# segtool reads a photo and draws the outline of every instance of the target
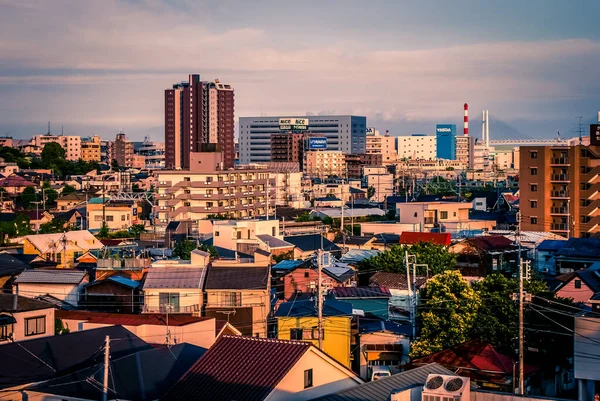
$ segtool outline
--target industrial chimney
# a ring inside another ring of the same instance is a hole
[[[468,105],[466,102],[464,105],[464,125],[463,134],[464,136],[468,136]]]

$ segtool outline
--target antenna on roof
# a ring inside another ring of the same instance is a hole
[[[51,133],[50,120],[48,123],[48,129],[47,134],[50,135]]]

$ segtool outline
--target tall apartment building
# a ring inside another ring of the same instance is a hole
[[[379,131],[373,128],[368,128],[366,135],[366,154],[380,154],[383,164],[395,163],[397,154],[396,151],[396,138],[389,135],[387,130],[385,136],[380,135]]]
[[[467,167],[472,169],[474,166],[474,151],[475,143],[474,138],[469,136],[460,135],[456,137],[456,160],[464,163]]]
[[[288,133],[274,134],[271,135],[271,162],[287,162],[298,163],[301,171],[303,168],[303,164],[304,152],[309,148],[309,138],[324,138],[322,135],[309,133],[287,132]]]
[[[81,157],[81,136],[76,136],[54,135],[49,133],[42,135],[36,135],[31,139],[30,144],[34,146],[41,153],[46,144],[53,142],[58,143],[65,151],[65,160],[76,161]]]
[[[310,176],[344,176],[346,171],[345,155],[339,151],[309,151],[304,153],[304,173]]]
[[[529,146],[520,148],[520,195],[521,229],[529,231],[547,231],[568,237],[588,237],[600,231],[600,192],[600,146],[571,146],[558,144],[554,146]]]
[[[93,162],[91,161],[101,162],[101,140],[99,136],[95,135],[94,136],[82,139],[81,144],[81,159],[87,162]]]
[[[338,151],[348,154],[355,154],[366,153],[366,117],[354,116],[304,116],[300,117],[240,117],[239,156],[241,164],[270,162],[271,156],[271,135],[285,133],[291,131],[309,131],[313,134],[318,134],[327,138],[327,150]]]
[[[398,159],[403,160],[405,159],[436,160],[436,145],[437,141],[435,136],[428,136],[424,134],[413,134],[409,136],[400,136],[396,137],[396,147],[398,154]]]
[[[165,90],[165,163],[167,169],[190,169],[190,153],[206,150],[205,144],[212,144],[217,145],[218,150],[224,153],[223,163],[225,168],[233,167],[235,155],[234,140],[234,90],[231,85],[222,83],[218,80],[210,81],[200,81],[200,74],[191,74],[188,81],[175,84],[172,89]]]
[[[164,225],[173,220],[201,220],[219,214],[235,219],[273,215],[275,211],[275,190],[276,180],[271,177],[271,172],[265,169],[257,170],[250,169],[230,170],[218,169],[223,163],[223,157],[221,153],[215,152],[211,153],[207,152],[200,153],[192,152],[190,156],[190,170],[160,170],[156,172],[158,192],[155,200],[154,213],[157,225]]]
[[[144,157],[144,167],[148,169],[158,169],[165,168],[165,147],[164,143],[151,141],[150,137],[146,136],[143,142],[139,143],[140,142],[134,143],[134,152],[138,155]]]
[[[346,169],[348,178],[362,178],[362,170],[364,166],[381,166],[383,158],[381,154],[373,153],[369,154],[346,154],[345,157]]]
[[[120,167],[134,167],[134,147],[133,142],[127,140],[125,133],[120,132],[116,135],[116,139],[110,143],[111,147],[110,152],[111,157],[112,157],[111,161],[116,160]]]

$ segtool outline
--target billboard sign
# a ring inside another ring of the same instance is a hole
[[[456,132],[456,125],[452,124],[439,124],[437,125],[436,126],[436,133],[439,134],[449,134],[454,135]]]
[[[308,149],[310,150],[323,149],[327,149],[327,138],[323,137],[324,138],[309,138],[308,141]]]
[[[600,146],[600,124],[591,124],[590,127],[590,145],[596,146]]]
[[[309,124],[309,120],[306,118],[279,118],[279,130],[306,130]]]
[[[375,135],[376,129],[372,127],[371,128],[367,128],[366,133],[368,136]]]

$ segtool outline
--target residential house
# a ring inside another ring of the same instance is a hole
[[[598,389],[600,385],[600,369],[598,369],[598,361],[600,358],[600,317],[594,313],[588,316],[578,316],[574,317],[575,322],[574,331],[579,335],[573,336],[574,344],[574,377],[576,380],[579,393],[578,399],[584,401],[593,401],[597,400],[599,394]]]
[[[234,336],[222,336],[170,390],[161,400],[165,401],[208,398],[212,401],[259,401],[263,400],[276,401],[300,401],[309,400],[326,394],[351,388],[364,382],[348,369],[337,362],[328,355],[309,343],[301,341],[286,341]]]
[[[109,230],[125,230],[132,226],[135,221],[139,220],[142,210],[136,201],[128,200],[110,200],[99,197],[90,199],[87,203],[87,221],[88,229],[93,230],[100,230],[105,223]]]
[[[0,188],[4,189],[9,195],[13,195],[20,194],[24,191],[26,187],[30,186],[36,189],[36,185],[32,182],[27,180],[24,178],[17,175],[11,175],[5,178],[0,178]]]
[[[143,284],[144,304],[143,313],[200,313],[202,304],[202,285],[206,271],[204,267],[177,265],[172,266],[152,267],[149,269]]]
[[[141,291],[141,282],[121,276],[114,275],[102,280],[97,280],[90,283],[83,287],[80,303],[85,309],[92,311],[123,313],[138,313],[142,310],[144,303]]]
[[[58,269],[37,269],[23,271],[16,279],[14,283],[15,292],[21,295],[31,298],[38,296],[49,294],[61,300],[73,305],[78,305],[82,288],[88,283],[88,275],[86,271]]]
[[[83,255],[86,251],[99,250],[103,248],[103,244],[97,239],[87,230],[80,230],[78,231],[68,231],[64,233],[28,235],[24,237],[23,246],[23,253],[28,254],[39,255],[47,261],[51,261],[56,262],[58,268],[66,268],[73,267],[76,263],[76,259]]]
[[[70,210],[81,206],[86,204],[89,199],[93,198],[96,194],[82,193],[74,192],[69,194],[58,197],[55,201],[56,205],[56,211],[61,212],[65,212]]]
[[[354,370],[360,373],[360,377],[367,380],[371,377],[373,366],[388,366],[393,374],[400,372],[401,366],[408,364],[409,360],[410,346],[410,340],[412,336],[412,326],[407,324],[400,324],[383,320],[359,317],[357,341],[351,346],[354,351]]]
[[[376,250],[384,251],[390,248],[390,247],[398,245],[400,238],[400,234],[382,233],[378,233],[380,234],[375,234],[375,241],[372,242],[372,248]]]
[[[600,238],[570,238],[562,249],[559,250],[556,254],[557,274],[563,274],[568,273],[588,268],[594,263],[600,261]]]
[[[368,250],[372,249],[372,244],[375,240],[375,236],[338,236],[334,242],[339,246],[344,248],[344,251],[353,250]]]
[[[400,244],[406,245],[410,245],[415,244],[422,242],[428,243],[432,243],[436,245],[449,246],[451,242],[451,233],[438,233],[416,232],[406,231],[401,233],[400,238]]]
[[[60,310],[56,312],[56,317],[62,320],[64,326],[72,332],[111,326],[120,325],[127,329],[146,342],[153,344],[171,344],[187,343],[208,349],[213,345],[218,334],[223,330],[235,332],[235,330],[229,327],[225,328],[213,318],[196,316],[185,314],[169,313],[168,318],[166,314],[153,313],[137,314],[110,313],[81,311],[72,311]]]
[[[32,231],[38,231],[41,225],[49,222],[53,220],[53,215],[43,210],[33,210],[29,211],[22,211],[18,213],[25,215],[29,220],[30,227]]]
[[[594,270],[592,268],[584,270],[579,270],[556,277],[556,280],[561,283],[553,290],[558,297],[568,298],[572,298],[574,303],[581,303],[592,307],[592,299],[596,294],[600,294],[600,270]]]
[[[19,394],[20,390],[24,385],[42,382],[69,374],[78,369],[94,366],[98,363],[98,351],[104,348],[107,336],[116,341],[111,341],[109,354],[111,361],[142,350],[152,349],[151,346],[121,326],[113,326],[60,335],[53,335],[19,342],[0,345],[0,361],[10,361],[10,363],[0,363],[0,390],[18,390],[14,392],[0,392],[0,399],[13,400],[17,397],[23,399]]]
[[[536,247],[535,254],[535,269],[540,273],[554,276],[558,274],[556,263],[556,253],[567,245],[567,241],[563,239],[564,240],[544,240]]]
[[[376,256],[380,252],[377,250],[370,250],[364,249],[360,250],[356,249],[351,249],[342,255],[340,262],[345,263],[351,266],[355,267],[363,260]]]
[[[283,281],[283,299],[290,300],[299,296],[311,296],[317,293],[318,271],[317,261],[313,258],[305,261],[292,261],[295,262],[301,262],[293,268],[286,271],[283,275],[279,277],[279,281]],[[328,264],[322,268],[322,282],[321,287],[324,292],[339,286],[349,286],[355,279],[355,271],[348,265],[331,258]]]
[[[341,257],[341,250],[338,245],[335,244],[320,234],[302,234],[300,235],[284,236],[284,240],[294,246],[294,259],[305,259],[314,255],[320,249],[331,252],[334,257]]]
[[[283,235],[280,235],[279,228],[279,221],[275,219],[271,220],[264,220],[253,219],[249,220],[217,220],[213,221],[213,245],[219,247],[248,254],[252,254],[254,250],[258,247],[257,235],[268,235],[283,240]],[[246,249],[245,244],[254,245],[254,249]]]
[[[26,270],[37,267],[35,262],[34,264],[35,255],[12,254],[4,253],[0,253],[0,292],[4,292],[11,293],[12,291],[14,281],[19,274]]]
[[[244,335],[249,335],[257,337],[267,337],[267,321],[270,311],[270,271],[268,255],[264,260],[256,260],[252,263],[242,263],[238,261],[216,260],[207,268],[206,279],[204,285],[204,312],[206,316],[214,317],[220,320],[226,319]]]
[[[366,286],[368,287],[339,287],[333,288],[329,295],[339,301],[347,302],[352,305],[352,309],[358,310],[362,310],[365,314],[369,313],[383,320],[388,320],[389,316],[389,302],[392,296],[389,289],[386,287]]]
[[[438,228],[451,222],[462,222],[468,225],[469,217],[469,211],[473,208],[471,203],[439,201],[433,202],[401,202],[396,204],[396,215],[399,223],[404,224],[417,224],[421,227],[419,231],[428,231],[434,228]]]
[[[16,342],[54,335],[54,322],[55,309],[54,305],[41,301],[32,299],[14,294],[10,294],[0,293],[0,345],[9,342]]]
[[[351,364],[352,310],[351,304],[330,299],[326,299],[323,304],[322,313],[323,318],[322,335],[322,350],[343,365],[350,368]],[[277,320],[277,338],[281,340],[301,340],[310,342],[318,347],[319,342],[318,315],[316,299],[303,299],[291,301],[280,304],[274,316]]]
[[[64,221],[66,226],[73,227],[77,229],[82,229],[87,228],[86,225],[85,215],[81,213],[79,209],[74,208],[66,212],[58,212],[54,213],[54,218]]]
[[[453,253],[457,254],[457,267],[460,268],[463,275],[474,276],[482,276],[489,272],[494,272],[503,271],[514,272],[518,271],[518,247],[509,239],[503,236],[481,236],[479,237],[469,238],[450,246],[449,251]],[[525,258],[527,250],[522,248],[520,257]]]
[[[406,311],[410,311],[409,286],[408,279],[406,274],[386,272],[377,272],[369,278],[369,286],[384,287],[390,291],[391,297],[389,301],[391,307],[399,308]],[[414,277],[410,276],[411,285],[416,289],[415,297],[418,300],[420,289],[424,287],[428,279],[426,276],[418,276]]]
[[[171,386],[181,378],[201,357],[206,352],[204,348],[184,343],[174,345],[170,347],[163,347],[144,350],[115,359],[111,359],[110,366],[110,374],[108,380],[108,398],[147,401],[161,399]],[[100,393],[97,383],[103,383],[103,365],[100,363],[57,378],[27,387],[22,393],[30,400],[44,399],[97,400]]]

